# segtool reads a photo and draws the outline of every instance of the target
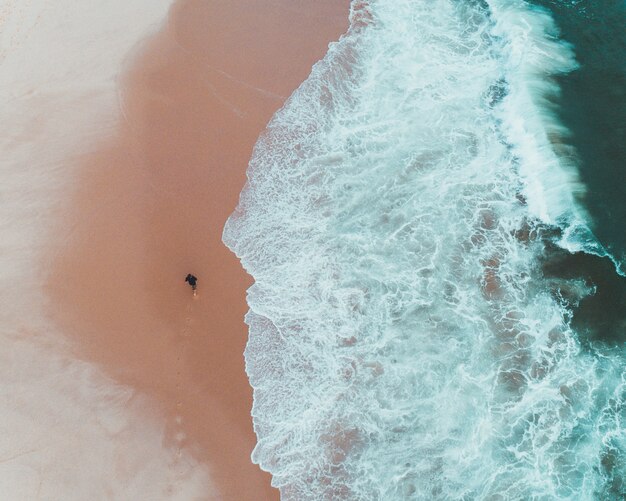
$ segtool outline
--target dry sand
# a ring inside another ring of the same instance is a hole
[[[206,464],[222,499],[255,501],[279,498],[267,475],[249,461],[255,441],[250,419],[251,393],[243,368],[245,290],[252,282],[220,240],[223,224],[235,206],[254,142],[271,116],[327,50],[327,44],[347,29],[348,0],[267,0],[262,2],[186,0],[175,3],[163,28],[137,49],[120,81],[120,106],[123,117],[115,131],[99,141],[74,163],[79,176],[76,188],[62,208],[52,247],[62,249],[51,264],[46,289],[50,299],[49,311],[61,331],[69,336],[77,356],[102,368],[108,377],[151,398],[166,420],[164,444]],[[183,279],[189,271],[199,277],[199,295],[194,299]]]
[[[113,131],[118,117],[116,76],[128,52],[139,40],[160,27],[169,7],[170,0],[54,0],[0,0],[0,121],[3,125],[0,143],[0,498],[9,500],[162,499],[185,501],[203,499],[216,495],[207,469],[187,452],[162,447],[164,423],[150,397],[112,380],[92,363],[75,359],[70,343],[45,315],[42,288],[42,267],[49,268],[51,258],[65,243],[48,238],[57,216],[58,201],[66,196],[75,178],[75,167],[67,160],[92,146],[93,139]]]

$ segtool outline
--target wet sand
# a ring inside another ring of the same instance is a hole
[[[61,214],[53,245],[64,249],[50,266],[46,289],[50,299],[50,312],[63,332],[71,338],[77,357],[99,364],[110,377],[151,397],[167,421],[164,445],[191,453],[198,460],[205,462],[223,500],[251,500],[278,499],[278,491],[270,487],[270,478],[249,460],[255,441],[250,415],[252,393],[245,375],[242,355],[248,333],[244,324],[245,290],[252,282],[221,241],[222,226],[235,205],[245,179],[245,170],[255,141],[274,111],[308,74],[313,63],[325,55],[327,44],[346,30],[349,0],[269,0],[262,2],[187,0],[176,3],[162,29],[136,49],[120,81],[120,107],[123,118],[115,131],[95,143],[76,163],[77,183]],[[194,298],[183,278],[190,272],[199,278],[198,296]]]

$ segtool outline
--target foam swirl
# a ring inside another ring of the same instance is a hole
[[[353,2],[351,27],[274,118],[256,146],[238,208],[225,226],[224,239],[256,281],[248,293],[250,338],[244,355],[255,398],[253,414],[258,443],[252,458],[273,475],[284,499],[592,499],[598,495],[613,496],[623,468],[624,433],[621,427],[625,378],[619,353],[583,351],[569,324],[572,304],[590,291],[576,281],[567,282],[571,299],[560,297],[538,268],[545,236],[556,226],[577,231],[594,244],[576,197],[580,188],[573,163],[557,151],[557,134],[566,134],[549,111],[547,99],[559,90],[548,76],[574,68],[571,48],[555,39],[550,17],[520,1],[358,1]]]

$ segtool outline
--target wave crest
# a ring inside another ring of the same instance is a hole
[[[247,371],[254,390],[253,418],[258,441],[252,458],[272,474],[283,499],[527,499],[593,499],[598,493],[611,492],[624,464],[608,472],[605,458],[623,455],[624,437],[619,427],[619,413],[623,413],[624,374],[619,354],[584,352],[569,324],[572,304],[591,291],[573,279],[556,287],[542,276],[538,260],[555,225],[582,228],[586,217],[576,202],[577,176],[556,152],[555,134],[564,133],[546,107],[546,99],[559,90],[544,77],[574,67],[570,48],[554,39],[550,17],[519,2],[379,1],[353,2],[352,26],[275,116],[256,146],[238,207],[225,226],[224,240],[256,280],[248,295],[250,336],[245,354]],[[568,299],[558,292],[568,288]]]

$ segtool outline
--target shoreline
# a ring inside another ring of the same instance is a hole
[[[308,74],[313,63],[325,55],[327,43],[339,37],[347,27],[349,1],[322,1],[313,6],[299,1],[297,10],[285,0],[250,7],[241,2],[176,1],[163,28],[143,42],[124,69],[119,94],[123,118],[111,134],[77,162],[78,187],[63,210],[53,246],[64,250],[53,262],[45,288],[51,301],[49,313],[74,345],[77,356],[101,367],[113,379],[153,399],[166,422],[165,447],[186,451],[208,466],[211,478],[224,499],[278,499],[278,491],[270,486],[270,477],[249,460],[255,441],[250,415],[252,392],[244,371],[243,350],[247,339],[245,289],[252,283],[236,259],[221,242],[222,225],[235,207],[253,145],[273,113]],[[199,277],[198,297],[194,299],[183,277],[190,272]]]

